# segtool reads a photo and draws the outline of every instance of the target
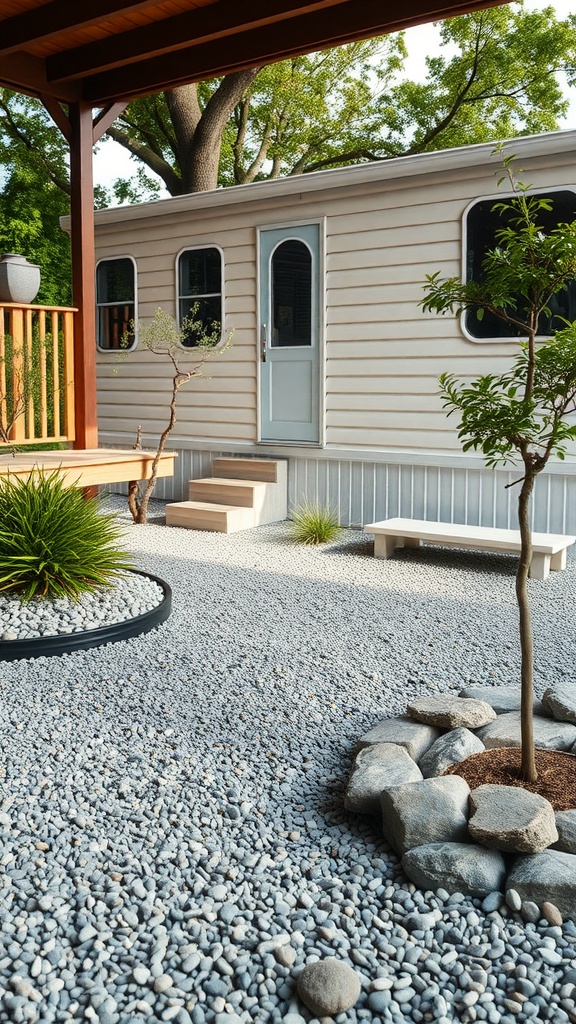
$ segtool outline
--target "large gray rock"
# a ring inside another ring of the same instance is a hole
[[[511,712],[497,716],[496,720],[478,730],[478,735],[488,749],[520,746],[521,741],[520,712]],[[536,715],[533,718],[535,747],[547,749],[569,750],[576,741],[576,726]]]
[[[475,788],[470,795],[470,816],[468,827],[471,837],[484,846],[505,852],[540,853],[558,840],[553,807],[546,799],[521,787],[486,784]]]
[[[383,720],[360,739],[358,745],[361,748],[385,742],[393,743],[405,747],[409,754],[416,763],[420,758],[438,737],[440,732],[436,728],[416,722],[410,718],[404,716]]]
[[[408,705],[407,709],[409,716],[420,722],[440,728],[449,729],[460,727],[474,729],[481,727],[492,721],[496,718],[496,713],[490,705],[484,701],[447,694],[428,696],[421,696]]]
[[[425,778],[429,778],[442,775],[445,770],[452,765],[460,762],[471,755],[485,750],[484,744],[473,732],[466,728],[455,728],[440,736],[425,753],[419,761],[419,766]]]
[[[496,686],[484,685],[473,685],[463,688],[460,692],[460,696],[482,700],[491,705],[498,715],[513,711],[520,711],[521,688],[519,684],[513,684]],[[534,714],[540,714],[543,709],[541,701],[535,698],[533,705]]]
[[[554,849],[572,854],[576,854],[576,810],[568,810],[556,812],[556,826],[559,836],[558,840],[554,845]]]
[[[506,870],[504,858],[500,852],[486,849],[475,844],[438,842],[417,847],[403,855],[402,864],[407,875],[419,888],[434,890],[442,888],[450,893],[459,892],[465,895],[483,897],[493,892],[502,890],[505,879]]]
[[[519,857],[515,862],[507,880],[507,886],[515,889],[523,900],[530,900],[540,906],[545,902],[551,902],[557,907],[563,916],[576,920],[576,855],[549,849],[541,853],[530,856]]]
[[[382,823],[384,837],[397,853],[402,854],[415,847],[439,841],[455,842],[466,841],[469,787],[465,780],[457,776],[449,776],[442,778],[434,778],[412,783],[387,787],[381,792]]]
[[[543,696],[543,703],[546,710],[553,718],[565,722],[576,723],[576,684],[572,683],[560,683],[554,685],[546,690]]]
[[[403,746],[392,743],[380,743],[361,749],[356,756],[344,799],[344,805],[346,809],[357,813],[380,814],[380,794],[386,786],[418,781],[423,778],[421,771]]]
[[[359,977],[349,965],[333,957],[329,957],[307,965],[298,977],[297,986],[298,995],[310,1010],[319,1017],[336,1015],[352,1008],[359,998],[361,986]]]

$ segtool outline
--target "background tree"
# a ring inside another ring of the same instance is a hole
[[[552,8],[526,13],[520,5],[507,5],[441,22],[441,49],[438,56],[426,58],[427,74],[423,83],[401,79],[406,53],[405,36],[401,33],[290,60],[262,68],[238,95],[229,119],[217,121],[218,139],[213,139],[212,152],[222,143],[218,185],[235,184],[293,174],[556,129],[568,109],[560,74],[573,81],[576,65],[576,15],[559,22]],[[207,131],[200,111],[208,112],[227,78],[135,101],[107,133],[162,178],[172,196],[190,190],[190,168],[186,163],[194,152],[189,134],[183,136],[180,123]],[[151,181],[144,175],[134,188],[121,179],[115,184],[118,198],[145,196]],[[214,187],[215,164],[212,160],[210,186]],[[178,119],[174,115],[174,95],[178,97]],[[194,177],[195,189],[203,187],[199,175]]]
[[[572,81],[576,64],[576,15],[559,22],[552,8],[527,13],[518,5],[507,5],[441,23],[441,51],[428,59],[425,82],[402,79],[406,51],[404,34],[396,34],[229,75],[211,82],[183,86],[166,93],[134,101],[107,132],[135,158],[136,174],[116,181],[113,198],[98,190],[95,205],[146,199],[159,194],[161,181],[171,195],[403,155],[557,128],[569,105],[563,96],[561,71]],[[59,214],[67,212],[69,197],[68,156],[65,141],[40,102],[0,89],[0,208],[0,237],[4,245],[40,262],[44,270],[41,301],[69,302],[70,274],[66,251],[68,243],[58,225]]]
[[[423,309],[441,314],[474,310],[480,318],[487,311],[519,332],[519,354],[509,371],[499,375],[488,374],[464,385],[447,374],[439,379],[445,406],[460,417],[459,437],[465,450],[480,450],[488,467],[520,460],[524,473],[519,480],[518,513],[521,547],[516,579],[521,655],[521,720],[522,748],[521,769],[523,778],[534,783],[537,777],[533,733],[533,640],[527,584],[532,554],[532,539],[529,516],[530,501],[536,478],[553,455],[563,458],[567,442],[576,439],[576,425],[570,417],[576,409],[576,321],[539,325],[541,317],[550,315],[549,301],[576,277],[576,221],[547,230],[541,222],[541,213],[552,208],[548,198],[527,195],[525,186],[515,182],[509,158],[505,162],[514,198],[494,205],[503,217],[503,225],[496,233],[497,246],[486,254],[483,264],[483,281],[462,283],[459,278],[441,279],[439,273],[429,275]],[[550,339],[536,341],[545,327]]]

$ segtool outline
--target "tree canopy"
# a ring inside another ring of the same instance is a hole
[[[571,86],[576,78],[576,14],[558,21],[552,7],[528,12],[515,3],[451,19],[440,25],[441,46],[436,55],[427,57],[425,80],[416,82],[405,77],[406,35],[399,33],[232,74],[211,82],[189,85],[132,102],[107,133],[135,158],[135,176],[116,180],[112,194],[98,190],[95,205],[147,199],[159,194],[162,184],[171,196],[208,189],[555,129],[568,109],[563,75]],[[57,217],[67,211],[69,189],[67,145],[41,103],[2,89],[0,93],[0,242],[42,262],[46,281],[51,253],[61,279],[66,241],[62,239]],[[41,237],[50,242],[42,253]],[[57,298],[64,302],[67,285]]]

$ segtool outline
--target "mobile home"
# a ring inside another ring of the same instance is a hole
[[[397,515],[493,526],[515,525],[515,489],[504,487],[518,475],[512,470],[486,470],[479,455],[461,453],[455,417],[447,418],[438,393],[437,377],[445,370],[465,379],[507,367],[519,344],[497,324],[424,314],[420,307],[426,275],[439,270],[442,275],[473,275],[489,238],[493,201],[507,192],[498,182],[503,164],[493,145],[478,145],[100,211],[96,214],[99,420],[101,444],[130,447],[141,424],[144,445],[153,445],[166,422],[171,366],[134,340],[132,349],[119,358],[119,343],[130,320],[146,320],[160,306],[180,320],[192,309],[209,324],[221,324],[221,339],[199,377],[180,392],[177,424],[169,446],[178,451],[174,478],[160,481],[157,496],[179,501],[186,497],[188,479],[209,476],[216,456],[271,457],[288,460],[289,500],[316,499],[338,507],[343,524],[359,525]],[[557,221],[576,219],[576,132],[559,132],[513,140],[505,149],[517,155],[520,180],[551,196]],[[554,532],[576,532],[576,456],[552,465],[538,482],[534,504],[534,526]],[[556,312],[576,320],[575,296],[569,289]],[[183,344],[182,361],[192,363],[197,355],[193,330]]]

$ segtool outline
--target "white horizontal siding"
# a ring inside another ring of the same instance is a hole
[[[466,380],[485,372],[499,372],[509,364],[514,344],[475,344],[464,338],[457,319],[423,314],[420,305],[427,273],[460,274],[461,217],[470,200],[497,192],[495,169],[498,165],[487,147],[475,147],[455,153],[452,164],[446,156],[433,155],[302,178],[300,190],[288,181],[155,203],[143,208],[97,215],[97,257],[132,254],[138,266],[139,316],[148,317],[159,306],[176,313],[176,255],[187,246],[218,245],[224,253],[225,331],[233,330],[232,348],[207,363],[203,377],[180,391],[178,429],[195,443],[228,441],[255,442],[257,434],[257,301],[256,256],[257,228],[323,219],[325,224],[325,442],[330,449],[458,453],[457,418],[448,419],[438,394],[437,377],[446,370]],[[151,436],[165,419],[170,370],[139,347],[119,367],[114,354],[98,355],[100,419],[104,434],[133,434],[140,419]],[[542,142],[517,141],[526,151],[523,177],[537,186],[554,187],[574,180],[576,163],[566,144],[551,137],[549,153]]]

